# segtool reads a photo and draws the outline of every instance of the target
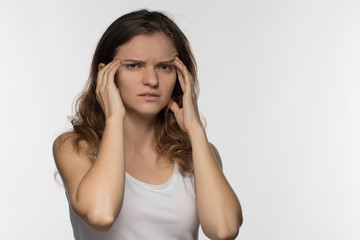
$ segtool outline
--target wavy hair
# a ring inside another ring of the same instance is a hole
[[[126,43],[136,36],[141,35],[150,35],[161,32],[167,35],[176,49],[179,57],[185,65],[193,77],[196,95],[199,91],[197,76],[197,66],[187,38],[184,34],[171,18],[164,13],[156,11],[151,11],[145,10],[134,11],[122,16],[113,22],[104,33],[97,46],[93,57],[88,81],[75,103],[75,113],[70,119],[73,126],[73,130],[77,135],[73,142],[73,146],[78,152],[83,151],[88,154],[95,156],[100,144],[105,126],[105,116],[101,107],[97,101],[95,92],[97,80],[98,66],[101,63],[107,64],[112,61],[118,47]],[[188,136],[179,126],[172,111],[167,106],[159,112],[156,119],[154,139],[156,143],[156,149],[158,158],[162,157],[167,159],[171,162],[177,162],[183,175],[187,172],[193,173],[192,154],[192,148]],[[178,80],[176,82],[172,95],[172,99],[181,107],[183,94]],[[84,140],[87,144],[88,148],[84,149],[80,143]]]

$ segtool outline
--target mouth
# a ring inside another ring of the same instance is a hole
[[[138,96],[142,97],[144,100],[149,101],[153,101],[157,100],[160,96],[159,94],[155,93],[143,93]]]
[[[147,96],[156,97],[160,97],[160,95],[156,93],[143,93],[138,96]]]

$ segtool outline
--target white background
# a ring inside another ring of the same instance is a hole
[[[69,127],[66,116],[71,114],[72,100],[81,90],[87,78],[93,52],[100,37],[107,27],[122,14],[145,7],[155,10],[165,10],[171,13],[190,40],[199,66],[200,93],[199,108],[208,121],[208,137],[217,147],[223,159],[224,172],[242,204],[244,220],[238,239],[302,240],[307,239],[360,239],[360,161],[360,13],[360,0],[301,0],[186,1],[54,1],[0,1],[0,92],[1,130],[0,191],[0,239],[73,239],[64,190],[52,179],[55,168],[51,150],[53,139]],[[200,239],[207,239],[201,233]]]

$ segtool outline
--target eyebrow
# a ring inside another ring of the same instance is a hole
[[[135,59],[126,59],[122,60],[125,62],[129,62],[138,63],[144,65],[145,63],[144,61]],[[175,58],[171,58],[171,59],[158,62],[156,65],[166,64],[170,64],[175,61]]]

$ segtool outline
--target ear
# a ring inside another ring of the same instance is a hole
[[[100,63],[98,66],[98,71],[100,71],[104,66],[105,68],[105,64],[104,63]]]

